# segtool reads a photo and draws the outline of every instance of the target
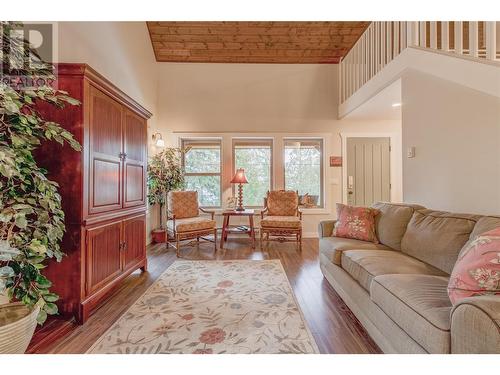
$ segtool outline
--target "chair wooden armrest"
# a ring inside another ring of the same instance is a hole
[[[212,215],[211,216],[211,220],[215,220],[214,219],[215,212],[213,211],[209,211],[204,209],[200,207],[199,206],[199,210],[204,213]]]
[[[266,208],[265,206],[264,209],[260,211],[261,220],[262,219],[263,219],[265,215],[265,214],[268,210],[267,206]]]

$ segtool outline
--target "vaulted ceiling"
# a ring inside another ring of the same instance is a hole
[[[148,29],[156,58],[158,62],[202,62],[225,63],[338,63],[341,57],[345,55],[371,22],[266,22],[262,21],[246,22],[238,22],[147,22]]]

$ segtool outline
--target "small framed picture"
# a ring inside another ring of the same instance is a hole
[[[342,167],[342,157],[340,156],[330,156],[330,167]]]
[[[226,208],[229,209],[235,209],[237,204],[237,198],[235,197],[228,197],[226,201]]]

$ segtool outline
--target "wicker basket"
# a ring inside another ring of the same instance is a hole
[[[8,304],[0,305],[0,354],[21,354],[25,352],[30,342],[37,324],[36,318],[39,312],[39,308],[38,306],[33,309],[30,309],[22,303],[17,302]]]

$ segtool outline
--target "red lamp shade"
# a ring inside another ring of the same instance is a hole
[[[244,184],[248,183],[248,181],[245,175],[244,170],[245,169],[237,169],[235,174],[230,182],[233,183]]]

